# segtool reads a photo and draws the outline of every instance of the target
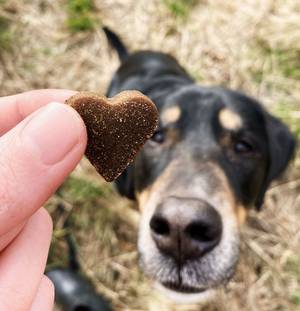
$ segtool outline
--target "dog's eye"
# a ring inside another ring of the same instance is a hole
[[[234,151],[238,154],[248,154],[253,152],[254,150],[254,148],[251,143],[245,140],[240,140],[236,142],[234,146]]]
[[[163,143],[165,140],[165,134],[163,130],[162,129],[158,129],[160,130],[155,131],[151,138],[151,140],[157,143]]]

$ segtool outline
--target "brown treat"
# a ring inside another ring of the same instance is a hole
[[[87,157],[100,174],[104,177],[106,181],[112,181],[117,178],[133,159],[144,144],[152,135],[157,126],[158,120],[158,113],[156,107],[148,97],[137,91],[124,91],[112,98],[107,98],[96,93],[88,92],[82,92],[75,95],[68,99],[66,103],[73,107],[81,116],[86,126],[88,135],[88,142],[86,152]]]

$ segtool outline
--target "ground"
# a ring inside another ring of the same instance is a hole
[[[152,49],[164,51],[173,54],[199,83],[207,85],[222,85],[243,91],[257,98],[271,111],[286,122],[299,139],[300,135],[300,2],[296,0],[232,0],[93,0],[0,0],[0,96],[38,88],[66,88],[104,92],[119,62],[116,55],[109,47],[101,30],[102,22],[118,32],[131,50]],[[69,215],[72,228],[78,247],[83,270],[92,280],[99,290],[112,304],[116,310],[219,310],[267,310],[300,310],[300,154],[293,161],[287,173],[269,190],[263,211],[259,213],[252,211],[246,224],[242,229],[242,255],[235,277],[225,289],[221,290],[214,301],[204,306],[174,306],[152,289],[151,285],[138,268],[136,246],[138,213],[132,203],[118,196],[111,185],[103,182],[86,160],[82,161],[72,175],[46,205],[53,216],[55,228],[49,262],[49,266],[66,262],[64,231],[61,227],[64,217]],[[56,204],[64,201],[68,209],[63,216],[56,211]]]

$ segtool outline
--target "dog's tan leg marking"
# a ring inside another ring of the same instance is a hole
[[[165,111],[162,112],[161,118],[163,125],[169,124],[170,123],[174,123],[179,120],[179,119],[181,115],[181,110],[179,106],[168,107]]]
[[[219,114],[219,121],[223,128],[227,129],[228,130],[237,130],[241,128],[243,123],[241,118],[238,114],[231,110],[227,108],[225,108],[221,110]]]

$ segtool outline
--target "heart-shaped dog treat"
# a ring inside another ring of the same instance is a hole
[[[66,103],[73,107],[81,116],[86,126],[88,135],[88,142],[86,152],[87,157],[100,174],[104,177],[106,181],[112,181],[117,178],[132,160],[144,144],[152,135],[157,126],[158,120],[158,113],[156,108],[152,101],[141,93],[137,91],[124,91],[112,98],[107,98],[96,93],[88,92],[82,92],[75,95],[68,99]]]

